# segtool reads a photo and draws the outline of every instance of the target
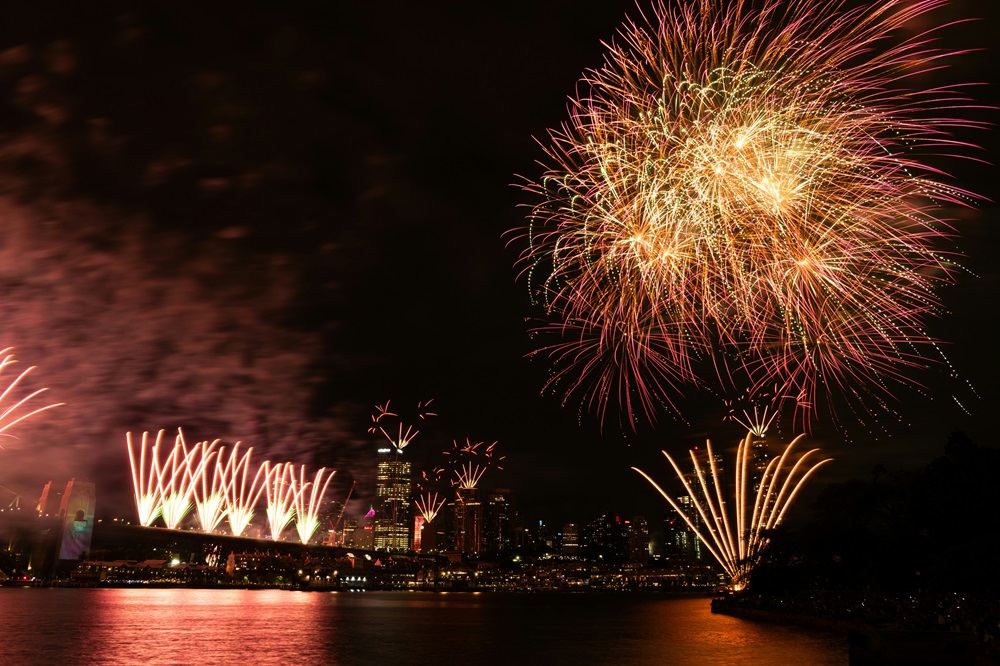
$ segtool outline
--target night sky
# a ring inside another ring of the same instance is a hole
[[[39,4],[8,11],[0,30],[0,278],[3,289],[0,343],[14,347],[22,365],[37,365],[29,385],[50,387],[49,399],[68,403],[26,424],[0,453],[0,484],[33,500],[48,479],[91,478],[98,482],[99,514],[129,513],[125,432],[184,427],[189,442],[218,438],[254,445],[263,457],[338,469],[330,496],[343,496],[356,478],[356,513],[373,491],[376,439],[366,431],[375,405],[388,400],[402,408],[433,397],[437,413],[406,452],[420,463],[431,463],[453,440],[498,441],[505,469],[488,471],[482,486],[515,488],[524,517],[554,523],[587,520],[602,510],[655,517],[667,508],[629,467],[635,464],[666,481],[660,448],[679,454],[707,438],[728,447],[740,436],[716,396],[694,395],[685,404],[685,421],[666,416],[637,435],[539,395],[547,368],[531,358],[529,291],[514,265],[522,248],[505,233],[524,225],[529,198],[517,185],[541,173],[539,139],[565,119],[567,99],[584,69],[600,66],[604,48],[633,2],[580,3],[510,2],[497,9],[466,3],[296,3],[292,8],[257,2],[98,4],[49,11]],[[960,374],[957,382],[942,368],[919,375],[927,390],[899,396],[900,421],[881,423],[874,436],[858,424],[817,423],[811,441],[836,458],[816,484],[861,476],[879,462],[890,470],[926,463],[941,452],[949,432],[960,428],[981,445],[996,445],[998,252],[997,208],[986,201],[956,220],[956,246],[968,270],[940,295],[952,314],[929,325]],[[986,0],[957,0],[939,16],[984,18],[945,32],[958,46],[991,45],[1000,23]],[[996,102],[996,52],[984,49],[958,58],[942,80],[984,82],[973,94],[986,106]],[[995,201],[998,171],[992,165],[946,163],[961,185]],[[998,152],[996,132],[983,130],[965,137],[985,148],[976,155],[989,163]]]

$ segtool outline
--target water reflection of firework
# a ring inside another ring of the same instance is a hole
[[[735,515],[731,516],[727,508],[723,481],[710,440],[707,444],[707,461],[700,458],[693,449],[690,453],[697,485],[693,487],[671,456],[663,452],[681,482],[697,513],[687,511],[644,472],[634,467],[667,501],[720,564],[736,589],[744,588],[762,550],[768,541],[767,532],[780,524],[788,508],[807,479],[821,466],[832,459],[806,463],[807,459],[819,449],[813,449],[798,457],[789,468],[791,451],[804,435],[797,436],[780,455],[770,460],[759,479],[750,479],[753,435],[749,433],[738,447],[735,463]]]
[[[796,399],[800,417],[810,420],[818,399],[836,392],[861,409],[879,409],[879,399],[940,353],[923,328],[927,319],[940,313],[936,289],[951,280],[953,261],[938,248],[950,233],[943,207],[970,204],[971,194],[947,184],[926,158],[940,152],[969,152],[951,133],[977,124],[948,115],[969,104],[956,86],[923,87],[948,53],[931,45],[929,32],[910,38],[897,37],[945,0],[875,0],[866,8],[819,0],[704,2],[658,3],[647,22],[627,22],[600,68],[585,74],[568,122],[549,136],[547,172],[526,187],[539,201],[531,213],[522,262],[556,343],[541,347],[555,366],[548,388],[579,396],[602,417],[615,400],[633,425],[638,411],[652,417],[682,386],[709,380],[695,365],[706,360],[725,383],[738,376],[756,390],[777,381]]]

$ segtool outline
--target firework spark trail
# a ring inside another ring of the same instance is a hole
[[[55,403],[38,408],[23,414],[18,413],[27,403],[49,389],[42,388],[32,392],[8,407],[3,408],[0,412],[0,437],[14,437],[7,431],[25,420],[44,411],[63,405],[65,403]],[[0,396],[0,405],[5,404],[8,398],[26,376],[27,377],[36,367],[32,365],[20,373],[7,387]],[[12,353],[13,348],[8,347],[0,351],[0,373],[9,366],[17,362]]]
[[[281,534],[295,516],[295,507],[298,495],[301,491],[293,472],[293,467],[291,463],[278,464],[273,466],[266,462],[262,468],[267,467],[264,484],[267,500],[266,514],[272,540],[276,541],[280,539]]]
[[[158,475],[159,471],[157,460],[164,430],[160,430],[157,434],[156,439],[151,448],[148,445],[148,432],[143,432],[139,449],[138,460],[134,451],[132,433],[126,432],[126,440],[129,457],[138,518],[140,525],[148,527],[156,520],[161,510],[161,501]]]
[[[423,518],[426,524],[431,524],[446,501],[446,497],[443,496],[439,498],[438,492],[425,492],[416,498],[415,505]]]
[[[405,447],[410,444],[419,433],[412,425],[407,425],[397,413],[390,411],[390,400],[383,405],[376,405],[376,412],[371,416],[372,424],[367,431],[373,434],[382,434],[399,454]],[[434,399],[423,401],[418,401],[414,417],[421,420],[425,420],[430,417],[437,416],[437,414],[428,410]],[[393,428],[395,424],[396,434],[390,434]],[[389,420],[392,424],[386,424]],[[404,433],[404,424],[406,428]]]
[[[326,468],[320,468],[312,481],[306,482],[306,468],[303,464],[300,468],[300,475],[297,492],[294,504],[296,527],[301,543],[308,544],[318,528],[320,523],[318,515],[329,484],[333,478],[335,472],[331,472],[324,482],[323,478]],[[307,500],[306,489],[312,487]],[[294,477],[294,472],[291,468],[290,472]]]
[[[225,466],[225,477],[229,480],[224,490],[225,511],[229,521],[231,531],[234,536],[241,536],[248,526],[254,514],[254,508],[259,498],[265,489],[270,463],[266,461],[260,466],[252,480],[248,482],[251,457],[253,450],[252,446],[242,455],[239,451],[240,442],[236,442]]]
[[[462,465],[459,469],[455,470],[458,487],[464,489],[471,489],[476,487],[479,481],[487,469],[487,466],[476,464],[470,461]]]
[[[160,509],[166,528],[176,529],[191,510],[195,486],[195,470],[192,466],[199,461],[198,454],[200,449],[198,445],[189,451],[185,443],[182,430],[178,428],[174,446],[161,467],[154,458],[157,469],[158,490],[160,499]]]
[[[200,461],[197,470],[194,474],[195,482],[193,496],[196,514],[202,531],[212,534],[225,517],[225,488],[229,481],[226,477],[226,467],[220,464],[226,447],[215,450],[221,440],[216,439],[210,445],[206,440],[196,445],[200,450]]]
[[[710,476],[704,474],[704,465],[693,449],[690,455],[698,485],[694,489],[669,453],[663,452],[691,500],[704,526],[700,528],[688,513],[646,473],[637,468],[632,467],[651,484],[680,516],[723,568],[736,590],[746,586],[762,549],[769,542],[766,532],[780,524],[787,510],[808,478],[821,466],[833,459],[806,462],[818,449],[811,450],[798,457],[789,470],[787,465],[792,449],[805,435],[800,435],[787,445],[781,455],[769,461],[757,490],[749,492],[747,470],[752,452],[752,432],[739,445],[736,456],[734,493],[735,511],[732,517],[728,511],[724,487],[710,440],[707,447]]]
[[[484,446],[485,442],[473,442],[470,438],[466,438],[464,443],[454,440],[450,451],[443,451],[444,455],[453,457],[455,479],[452,484],[464,489],[474,489],[483,475],[491,466],[501,470],[500,464],[506,456],[499,456],[497,450],[498,442],[494,442],[488,446]]]
[[[651,416],[684,385],[705,380],[694,366],[708,359],[726,379],[742,374],[756,390],[777,380],[810,420],[818,396],[849,395],[857,386],[878,395],[938,354],[923,327],[927,318],[941,313],[936,287],[951,281],[952,261],[935,247],[951,234],[941,211],[945,205],[969,205],[976,197],[942,181],[946,176],[923,162],[938,153],[963,155],[971,147],[952,138],[952,132],[979,124],[947,115],[970,104],[956,86],[920,89],[920,78],[953,54],[932,45],[934,31],[898,38],[905,25],[945,5],[944,0],[877,0],[870,6],[850,9],[840,0],[766,0],[758,11],[749,0],[658,3],[646,22],[626,22],[600,68],[586,73],[563,128],[549,132],[547,172],[525,188],[539,199],[531,213],[521,265],[552,323],[546,328],[562,340],[541,348],[556,368],[546,387],[582,398],[603,419],[614,399],[634,426],[637,411]]]

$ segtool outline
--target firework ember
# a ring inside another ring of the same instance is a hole
[[[945,207],[969,205],[976,197],[951,184],[932,162],[941,153],[960,156],[970,147],[953,138],[954,131],[978,124],[948,115],[970,104],[955,86],[920,88],[949,53],[932,45],[933,34],[905,32],[945,0],[879,0],[867,7],[853,7],[839,0],[692,1],[657,5],[647,20],[625,24],[601,67],[585,73],[568,122],[550,133],[545,174],[525,187],[536,197],[521,259],[533,292],[552,323],[544,329],[561,339],[540,349],[555,365],[547,388],[578,396],[603,419],[614,400],[633,426],[639,412],[651,417],[685,385],[737,378],[755,388],[779,382],[782,393],[796,396],[800,417],[810,422],[818,399],[844,396],[866,410],[940,353],[924,329],[927,318],[941,313],[936,290],[951,279],[954,263],[939,247],[950,234]]]

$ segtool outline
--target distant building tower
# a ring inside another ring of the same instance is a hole
[[[702,545],[694,530],[691,529],[681,516],[673,520],[668,519],[669,528],[666,535],[666,550],[674,554],[673,556],[689,560],[702,560]],[[684,513],[699,531],[704,530],[704,524],[690,496],[685,495],[676,498],[677,504],[683,509]]]
[[[509,489],[496,489],[488,497],[484,509],[483,550],[492,553],[503,553],[512,550],[514,543],[515,510],[513,500],[513,492]]]
[[[766,441],[763,436],[755,436],[751,443],[751,458],[753,489],[755,493],[759,489],[764,477],[767,466],[771,459],[771,455]]]
[[[619,516],[608,514],[603,514],[588,524],[584,540],[584,549],[589,557],[615,563],[620,563],[626,561],[628,554],[628,543],[626,529]]]
[[[478,495],[478,488],[461,488],[457,488],[457,498],[453,505],[455,518],[454,525],[456,532],[455,537],[456,550],[469,555],[477,555],[483,551],[483,508]]]
[[[413,549],[418,553],[425,552],[423,545],[423,533],[425,525],[425,520],[423,515],[417,513],[414,518],[413,541]]]
[[[63,493],[65,486],[61,484],[57,484],[52,481],[48,481],[44,486],[36,508],[39,516],[44,517],[48,516],[53,517],[58,515]]]
[[[563,526],[561,545],[561,555],[574,556],[578,554],[580,549],[579,530],[578,526],[573,523],[569,523]]]
[[[375,528],[374,530],[375,511],[373,507],[358,523],[353,534],[353,547],[364,550],[373,550],[375,547]]]
[[[378,450],[378,462],[376,484],[374,536],[374,548],[392,551],[409,551],[411,547],[411,503],[411,463],[399,460],[399,451],[392,448]]]
[[[59,559],[64,560],[83,560],[89,555],[93,532],[96,500],[95,485],[91,482],[82,482],[72,478],[66,486],[60,505],[59,514],[63,522]]]
[[[637,516],[626,522],[626,528],[628,544],[628,561],[634,563],[647,564],[649,559],[649,534],[648,525],[645,517]]]

